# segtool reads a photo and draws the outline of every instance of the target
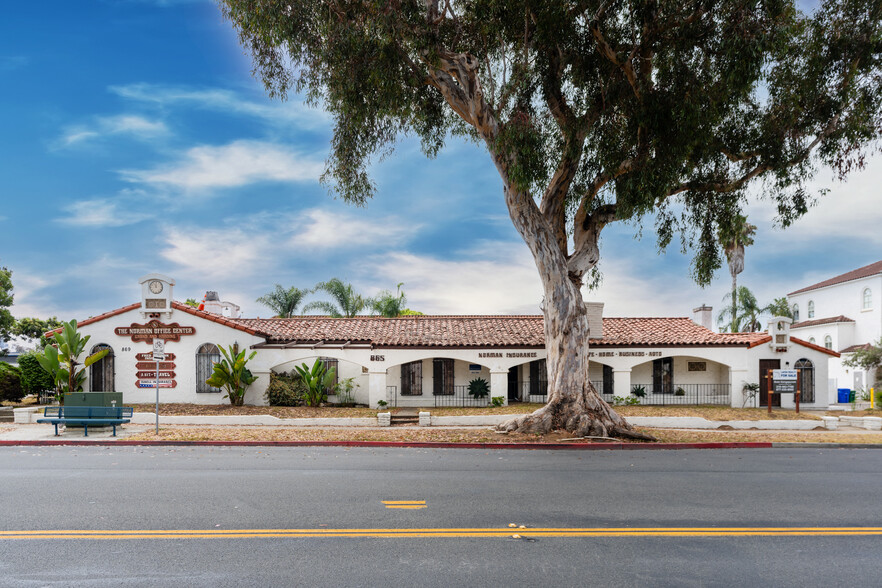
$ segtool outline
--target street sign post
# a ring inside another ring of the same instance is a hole
[[[160,363],[165,360],[165,340],[154,338],[152,343],[153,345],[153,359],[156,363],[156,409],[155,432],[158,437],[159,432],[159,401],[160,379]]]

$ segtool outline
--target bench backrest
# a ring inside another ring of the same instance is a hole
[[[131,418],[133,414],[133,407],[101,407],[79,406],[55,406],[44,408],[44,417],[68,418],[75,419],[89,418],[102,419],[112,419]]]

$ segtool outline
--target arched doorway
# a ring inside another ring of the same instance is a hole
[[[97,362],[90,366],[90,391],[95,392],[111,392],[115,390],[114,373],[114,355],[113,350],[108,344],[98,344],[93,347],[90,354],[94,354],[104,350],[109,350],[107,355]]]
[[[795,362],[794,368],[798,371],[799,375],[800,397],[800,402],[805,403],[811,403],[815,402],[815,388],[814,367],[812,362],[804,357]]]

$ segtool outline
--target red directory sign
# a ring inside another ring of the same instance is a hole
[[[138,380],[135,385],[139,388],[156,388],[157,383],[155,379],[153,380]],[[158,383],[160,388],[175,388],[177,384],[175,380],[166,380],[160,379]]]

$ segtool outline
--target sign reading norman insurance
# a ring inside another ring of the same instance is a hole
[[[167,324],[162,323],[156,320],[152,320],[145,324],[132,323],[130,327],[119,327],[115,329],[115,334],[121,336],[130,336],[133,342],[144,341],[152,341],[155,339],[161,339],[165,341],[179,341],[181,336],[195,334],[195,327],[187,326],[181,326],[177,323]]]

